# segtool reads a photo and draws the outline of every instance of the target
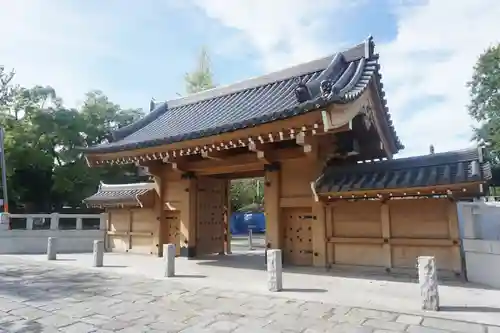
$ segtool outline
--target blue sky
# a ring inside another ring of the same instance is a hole
[[[429,144],[435,144],[437,152],[470,146],[471,122],[465,108],[468,101],[466,84],[477,56],[490,44],[498,41],[495,25],[500,14],[500,0],[456,0],[451,7],[449,1],[401,0],[317,0],[309,2],[301,0],[145,0],[139,1],[99,0],[0,0],[0,19],[11,30],[0,44],[0,65],[16,68],[18,84],[51,84],[68,105],[77,105],[89,89],[101,89],[115,102],[125,107],[148,107],[151,96],[161,100],[175,98],[177,93],[184,94],[184,74],[194,68],[200,48],[204,44],[210,51],[215,79],[218,84],[227,84],[323,56],[348,47],[373,34],[379,54],[386,94],[397,131],[407,148],[402,156],[427,153]]]

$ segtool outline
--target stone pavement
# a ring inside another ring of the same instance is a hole
[[[298,300],[271,295],[266,295],[185,284],[181,278],[165,280],[151,279],[141,276],[118,274],[103,270],[87,269],[65,265],[32,261],[17,257],[0,257],[0,332],[27,332],[31,333],[46,332],[130,332],[134,333],[147,332],[288,332],[333,332],[386,333],[395,332],[428,333],[460,332],[467,333],[500,333],[500,327],[385,311],[339,306],[318,302]]]

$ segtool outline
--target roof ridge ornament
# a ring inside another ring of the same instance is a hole
[[[373,36],[370,34],[365,41],[365,57],[366,59],[370,59],[374,54],[374,50],[375,46],[373,39]]]
[[[307,101],[312,99],[311,91],[310,90],[306,83],[303,82],[301,78],[297,78],[296,81],[297,84],[295,90],[295,94],[296,98],[299,103],[303,103]]]

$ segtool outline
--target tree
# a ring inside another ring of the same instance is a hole
[[[471,101],[468,107],[469,113],[476,121],[480,122],[480,127],[475,129],[474,139],[478,141],[482,140],[487,141],[490,145],[489,153],[492,162],[496,164],[500,163],[500,44],[489,48],[480,55],[475,65],[472,80],[467,83],[469,90]]]
[[[0,66],[0,107],[5,106],[11,100],[13,92],[15,90],[11,83],[14,76],[14,71],[12,70],[9,72],[5,71],[5,67],[1,65]]]
[[[215,87],[213,80],[213,75],[211,70],[211,66],[210,59],[208,51],[206,47],[202,47],[198,60],[197,68],[191,73],[186,73],[185,77],[186,85],[186,90],[188,94],[196,93],[205,90],[210,89]]]
[[[79,207],[83,199],[94,192],[101,180],[107,183],[134,181],[135,166],[106,166],[102,168],[88,168],[83,155],[76,147],[95,145],[108,141],[113,130],[131,123],[143,115],[142,110],[134,109],[122,109],[112,102],[100,91],[89,92],[80,110],[65,107],[62,99],[58,97],[54,89],[48,86],[37,86],[29,89],[20,87],[11,90],[0,109],[0,124],[6,129],[5,147],[7,163],[9,198],[12,207],[21,206],[27,211],[32,212],[50,211],[65,206]]]

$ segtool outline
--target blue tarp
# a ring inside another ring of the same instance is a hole
[[[250,213],[236,212],[231,215],[230,222],[230,230],[233,235],[244,234],[248,234],[248,230],[252,229],[253,232],[260,233],[265,233],[265,218],[264,213],[259,212],[257,213]]]

